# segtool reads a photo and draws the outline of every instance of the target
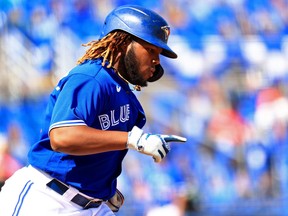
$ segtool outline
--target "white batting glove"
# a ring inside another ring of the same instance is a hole
[[[155,162],[161,162],[163,158],[167,155],[170,150],[170,144],[167,142],[186,142],[186,138],[178,136],[172,135],[166,135],[154,134],[144,133],[143,130],[135,126],[134,126],[132,130],[128,133],[128,139],[127,146],[129,149],[133,149],[138,151],[141,153],[152,156]]]

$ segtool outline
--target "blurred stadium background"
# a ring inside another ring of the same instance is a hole
[[[288,87],[288,0],[282,0],[148,0],[142,1],[128,0],[0,0],[0,177],[1,183],[18,169],[27,163],[26,154],[30,146],[37,140],[48,95],[59,78],[67,74],[85,50],[81,44],[97,39],[105,16],[116,6],[127,3],[146,6],[160,13],[167,20],[171,27],[171,35],[169,43],[179,56],[177,60],[161,59],[166,74],[158,83],[152,83],[137,94],[143,105],[149,120],[145,129],[155,132],[180,134],[187,137],[189,141],[185,145],[176,144],[172,146],[172,150],[163,164],[155,164],[152,159],[130,151],[124,162],[122,175],[119,180],[119,188],[126,197],[126,203],[117,215],[157,216],[220,215],[278,216],[288,215]]]

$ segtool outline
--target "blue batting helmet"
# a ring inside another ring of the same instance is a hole
[[[155,12],[140,6],[130,5],[125,5],[117,8],[112,11],[106,18],[100,37],[101,38],[113,31],[118,30],[122,30],[143,40],[151,44],[163,49],[161,54],[167,57],[172,58],[177,58],[177,54],[167,45],[168,38],[170,34],[170,28],[165,20]]]

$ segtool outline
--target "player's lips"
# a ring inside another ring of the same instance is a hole
[[[153,76],[155,71],[155,67],[153,66],[152,65],[150,72],[151,70],[151,74],[150,77],[152,77]]]

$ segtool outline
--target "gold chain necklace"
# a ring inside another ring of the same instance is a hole
[[[134,90],[139,91],[141,91],[141,86],[137,85],[134,85],[132,84],[122,76],[118,70],[113,67],[113,68],[116,73],[121,79],[127,83],[132,91]]]

